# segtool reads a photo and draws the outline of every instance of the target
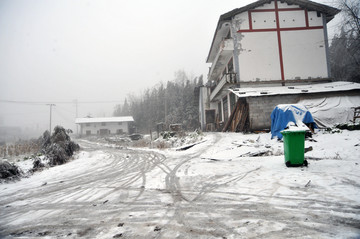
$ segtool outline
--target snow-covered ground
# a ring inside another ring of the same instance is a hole
[[[203,135],[198,144],[184,151],[173,149],[160,150],[154,149],[124,148],[108,144],[79,141],[82,149],[71,162],[42,171],[20,181],[0,185],[0,238],[32,238],[36,237],[59,238],[258,238],[360,238],[360,132],[343,130],[339,133],[318,132],[311,141],[305,141],[305,148],[312,146],[313,150],[306,153],[305,157],[310,162],[308,167],[287,168],[284,161],[283,143],[269,138],[270,134],[211,133]]]

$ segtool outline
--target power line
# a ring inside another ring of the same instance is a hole
[[[62,106],[57,106],[57,110],[59,110],[59,109],[68,113],[73,114],[71,115],[76,115],[76,112],[74,111],[72,111]]]
[[[75,104],[75,101],[35,101],[28,101],[10,100],[0,99],[0,102],[5,103],[21,104],[34,105],[40,105],[57,104]],[[124,101],[122,100],[108,100],[104,101],[77,101],[78,104],[94,104],[111,103],[121,103]]]
[[[60,112],[58,107],[55,108],[57,109],[53,111],[58,115],[56,116],[60,116],[62,119],[67,121],[68,122],[74,123],[74,119],[71,119],[67,116]]]
[[[5,103],[23,104],[34,105],[45,105],[49,103],[47,102],[38,102],[22,101],[6,100],[1,100],[0,98],[0,102]]]

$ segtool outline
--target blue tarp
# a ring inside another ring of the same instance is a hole
[[[283,104],[275,107],[271,114],[271,138],[278,137],[280,140],[283,137],[280,131],[284,130],[287,126],[289,122],[293,122],[296,124],[297,121],[301,121],[306,124],[312,123],[316,128],[316,125],[313,118],[311,114],[306,108],[305,106],[298,104]]]

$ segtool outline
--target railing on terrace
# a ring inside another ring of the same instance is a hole
[[[212,87],[211,88],[210,101],[211,101],[217,96],[219,92],[221,92],[225,85],[228,84],[235,84],[236,82],[236,74],[234,73],[227,73],[222,77],[220,81],[219,81]]]
[[[233,39],[231,38],[227,39],[223,39],[218,46],[216,50],[217,53],[212,61],[212,63],[213,63],[209,72],[209,76],[212,76],[214,72],[214,70],[220,68],[218,67],[222,67],[222,64],[220,59],[225,57],[230,57],[233,52],[234,48],[234,46]]]
[[[215,82],[214,83],[211,87],[211,93],[218,85],[222,85],[222,86],[226,84],[227,83],[231,84],[235,84],[236,82],[236,73],[231,72],[229,73],[225,73],[220,80],[219,80]]]

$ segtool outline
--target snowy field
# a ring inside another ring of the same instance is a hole
[[[203,135],[198,144],[184,151],[173,149],[159,150],[143,148],[126,148],[104,143],[96,143],[84,140],[79,140],[82,149],[70,163],[50,168],[16,182],[0,184],[0,238],[201,238],[360,238],[360,131],[349,131],[345,130],[338,133],[317,132],[312,141],[305,141],[305,148],[312,146],[313,150],[306,153],[305,157],[309,163],[308,167],[287,168],[284,162],[283,143],[276,140],[270,140],[270,134],[211,133]]]

